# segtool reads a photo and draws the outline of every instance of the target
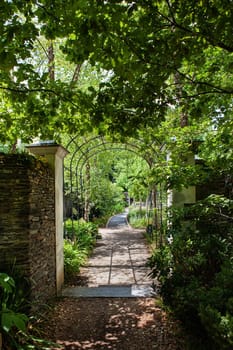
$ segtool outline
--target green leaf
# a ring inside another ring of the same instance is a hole
[[[15,327],[19,330],[23,331],[24,333],[26,330],[26,326],[28,319],[28,318],[26,315],[18,313],[16,313],[9,309],[5,308],[2,310],[1,321],[1,326],[4,331],[8,333],[13,327]]]
[[[15,287],[15,283],[13,279],[14,278],[12,278],[5,273],[0,273],[0,287],[1,287],[6,291],[10,293],[12,292],[14,287]]]

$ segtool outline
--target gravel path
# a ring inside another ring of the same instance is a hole
[[[77,299],[65,298],[58,302],[54,310],[50,314],[46,328],[47,337],[62,347],[52,347],[53,350],[58,349],[65,350],[88,349],[93,350],[97,349],[105,350],[109,349],[116,350],[186,350],[183,339],[179,332],[179,325],[175,322],[168,318],[167,314],[158,306],[156,306],[155,299],[151,298],[85,298]]]

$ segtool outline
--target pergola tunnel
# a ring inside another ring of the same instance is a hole
[[[152,168],[156,166],[158,159],[157,155],[162,146],[157,142],[147,147],[142,140],[132,139],[124,143],[99,136],[95,136],[88,139],[80,140],[80,136],[71,138],[66,147],[69,152],[65,160],[64,171],[64,189],[65,193],[64,218],[64,223],[68,219],[75,220],[83,218],[86,222],[90,220],[92,207],[91,198],[91,191],[97,191],[97,187],[101,187],[98,178],[98,170],[94,175],[92,169],[93,165],[96,168],[103,166],[103,162],[107,163],[110,159],[110,171],[103,175],[108,178],[110,182],[115,183],[114,174],[109,174],[114,168],[117,159],[123,159],[125,162],[126,179],[122,189],[122,195],[125,199],[125,206],[135,205],[134,206],[145,210],[147,219],[147,229],[148,233],[152,232],[153,228],[160,229],[163,224],[163,219],[167,201],[163,184],[147,180],[148,174]],[[144,193],[143,198],[136,198],[130,191],[127,181],[135,181],[135,178],[139,178],[144,187]],[[135,158],[142,165],[145,170],[145,174],[140,170],[137,175],[130,174],[129,165]],[[96,180],[95,189],[91,188],[91,183],[96,176]],[[102,188],[102,197],[107,192],[109,188]],[[106,157],[106,161],[102,159],[102,164],[98,157]],[[102,177],[101,170],[99,172]]]

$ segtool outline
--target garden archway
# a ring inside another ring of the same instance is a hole
[[[70,152],[66,159],[64,171],[66,180],[65,187],[65,191],[69,194],[66,198],[66,210],[65,217],[69,216],[73,219],[75,216],[73,209],[75,205],[78,206],[81,198],[83,197],[84,185],[83,172],[90,159],[101,153],[110,151],[117,152],[129,152],[130,154],[134,154],[141,158],[147,165],[150,170],[156,163],[158,156],[158,154],[163,146],[156,139],[149,143],[139,139],[129,139],[124,142],[117,141],[103,136],[96,135],[89,138],[82,138],[79,136],[75,136],[70,139],[65,148]],[[154,197],[156,204],[156,194],[155,192]]]

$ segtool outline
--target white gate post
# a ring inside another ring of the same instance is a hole
[[[37,156],[43,156],[48,162],[51,168],[54,173],[55,193],[55,224],[56,230],[55,234],[56,240],[55,252],[56,264],[56,284],[57,294],[59,294],[61,290],[62,286],[64,282],[64,264],[63,241],[63,201],[64,197],[63,190],[63,165],[65,156],[69,153],[64,147],[53,142],[42,142],[26,146],[30,153]]]

